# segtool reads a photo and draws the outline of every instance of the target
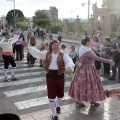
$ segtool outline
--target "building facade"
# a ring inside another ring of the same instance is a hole
[[[47,13],[48,17],[49,15],[50,20],[54,21],[58,21],[58,9],[56,7],[53,6],[49,7],[49,10],[40,10],[43,11],[46,13]]]
[[[100,32],[104,35],[102,36],[108,36],[112,34],[113,33],[119,34],[120,32],[120,0],[103,0],[102,8],[96,8],[93,12],[93,25],[94,23],[93,29],[96,33],[96,31],[102,31]]]
[[[0,20],[0,27],[2,27],[4,29],[6,25],[6,19],[4,15],[1,15]]]

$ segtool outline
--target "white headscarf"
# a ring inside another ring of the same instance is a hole
[[[91,50],[92,49],[86,46],[82,45],[79,50],[79,58],[84,54],[89,51],[91,51],[94,52]]]

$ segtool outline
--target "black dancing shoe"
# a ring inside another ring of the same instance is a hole
[[[57,107],[56,110],[57,113],[60,113],[61,112],[61,108],[59,107]]]
[[[105,91],[106,97],[109,97],[109,92],[107,90]]]
[[[58,120],[58,117],[56,116],[53,117],[52,115],[52,120]]]
[[[38,66],[41,67],[43,67],[43,65]]]
[[[15,81],[19,79],[17,77],[13,77],[12,76],[11,80]]]
[[[10,79],[6,77],[5,79],[4,77],[4,82],[10,82]]]

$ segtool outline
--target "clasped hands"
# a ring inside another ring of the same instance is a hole
[[[66,70],[67,74],[70,74],[68,75],[72,74],[73,71],[72,68],[68,67]]]

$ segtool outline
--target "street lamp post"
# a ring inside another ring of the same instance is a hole
[[[71,33],[72,31],[72,13],[75,12],[71,10],[70,13],[71,11]]]
[[[88,20],[89,22],[89,17],[90,5],[90,0],[88,0]]]
[[[88,6],[88,25],[89,23],[89,17],[90,5],[90,3],[91,5],[90,0],[88,0],[88,3],[83,3],[82,4],[83,8],[85,4],[89,5]],[[87,27],[87,29],[87,36],[89,32],[88,29]]]
[[[8,1],[12,1],[14,4],[14,27],[16,27],[16,22],[15,9],[15,0],[6,0]]]
[[[84,8],[85,4],[89,5],[88,6],[88,19],[89,21],[89,16],[90,6],[91,2],[90,4],[90,0],[88,0],[88,3],[81,3],[81,4]]]

